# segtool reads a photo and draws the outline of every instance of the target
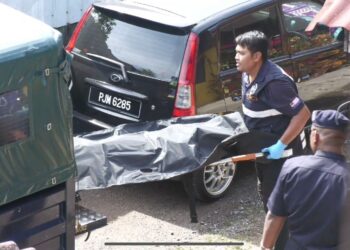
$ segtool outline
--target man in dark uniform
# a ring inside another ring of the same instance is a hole
[[[265,220],[265,224],[261,244],[261,249],[272,249],[280,230],[283,226],[284,222],[288,217],[288,227],[291,234],[285,249],[289,250],[308,249],[321,249],[334,250],[338,248],[340,244],[338,243],[340,226],[340,216],[345,206],[345,202],[349,192],[349,178],[350,176],[349,167],[343,154],[347,128],[350,124],[349,119],[340,113],[334,110],[326,110],[324,111],[314,111],[312,117],[312,129],[310,137],[310,143],[312,150],[316,154],[312,155],[295,157],[288,160],[284,164],[275,187],[270,197],[267,205],[269,210]]]
[[[256,163],[258,182],[258,190],[264,205],[265,211],[267,212],[266,203],[273,189],[283,164],[284,160],[280,159],[285,148],[290,144],[296,145],[301,143],[298,135],[302,132],[305,125],[310,116],[310,112],[299,96],[296,85],[292,78],[281,68],[267,59],[268,49],[268,41],[265,35],[259,31],[250,31],[241,35],[236,38],[236,61],[237,69],[242,72],[242,107],[245,123],[249,130],[254,130],[268,133],[274,135],[277,139],[276,143],[271,146],[267,145],[263,150],[268,156],[269,162],[265,164],[260,163]],[[287,229],[281,234],[280,238],[276,245],[276,249],[283,249],[288,236]]]

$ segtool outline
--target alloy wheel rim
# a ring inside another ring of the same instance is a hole
[[[213,196],[217,196],[221,194],[226,191],[226,190],[231,183],[235,172],[236,170],[236,165],[230,162],[228,163],[222,163],[215,165],[206,166],[204,170],[203,179],[206,191],[211,195]]]

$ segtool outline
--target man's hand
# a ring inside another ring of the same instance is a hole
[[[284,144],[279,140],[278,139],[277,143],[267,148],[262,149],[262,151],[261,152],[269,154],[267,155],[267,159],[280,159],[282,156],[284,149],[288,146]]]

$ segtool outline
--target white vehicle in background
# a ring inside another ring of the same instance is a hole
[[[57,29],[63,33],[64,39],[66,41],[68,40],[75,27],[76,24],[80,19],[87,8],[94,2],[97,0],[65,0],[67,1],[58,0],[0,0],[0,3],[2,3],[29,15]]]

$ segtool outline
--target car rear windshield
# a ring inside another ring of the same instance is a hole
[[[91,53],[97,55],[123,63],[128,71],[167,81],[178,78],[180,68],[188,36],[185,32],[153,23],[151,24],[146,21],[136,21],[130,18],[122,21],[115,13],[104,10],[100,10],[96,8],[92,10],[91,14],[79,36],[74,52],[84,55]]]

